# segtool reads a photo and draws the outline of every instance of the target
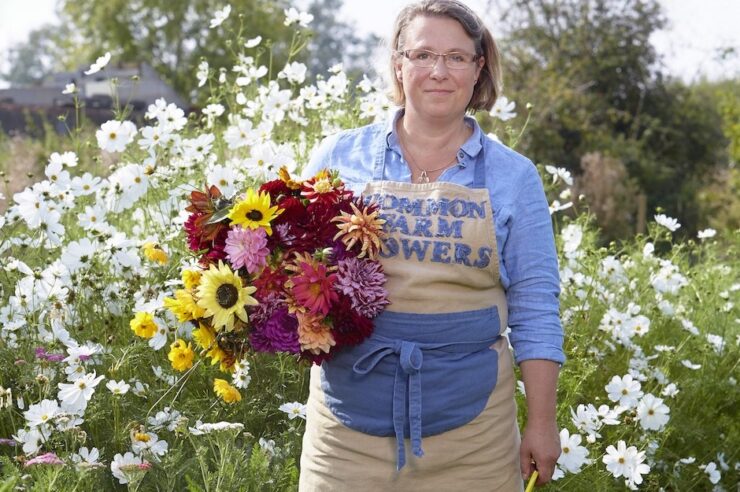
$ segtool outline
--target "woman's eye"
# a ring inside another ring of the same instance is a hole
[[[415,56],[416,59],[421,60],[425,60],[429,58],[429,53],[425,52],[420,52],[415,55]]]
[[[452,53],[447,55],[449,59],[455,62],[462,62],[466,61],[465,59],[465,55],[457,53]]]

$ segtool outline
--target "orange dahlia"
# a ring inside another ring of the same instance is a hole
[[[340,238],[349,251],[356,244],[361,245],[361,250],[357,257],[359,258],[366,256],[371,259],[375,260],[382,249],[382,240],[385,236],[383,229],[386,220],[379,217],[379,208],[372,206],[365,206],[361,211],[354,203],[350,203],[352,210],[352,214],[343,211],[340,216],[335,217],[331,222],[336,222],[339,230],[334,237],[335,240]]]
[[[329,326],[323,323],[324,316],[308,313],[296,312],[296,316],[298,320],[298,334],[301,350],[310,352],[317,355],[323,352],[327,354],[336,343]]]

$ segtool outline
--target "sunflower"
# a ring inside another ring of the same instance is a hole
[[[197,289],[198,300],[197,305],[205,310],[205,317],[213,316],[212,325],[217,331],[224,327],[229,332],[234,329],[235,317],[246,323],[248,319],[245,305],[253,306],[258,304],[257,300],[250,296],[257,288],[252,286],[244,287],[240,277],[220,260],[217,267],[212,263],[208,270],[203,273],[200,284]]]
[[[276,206],[271,206],[270,195],[265,192],[256,193],[250,187],[245,198],[234,205],[228,215],[229,220],[234,224],[240,225],[244,228],[255,229],[264,228],[268,235],[272,235],[272,229],[270,223],[283,211]]]

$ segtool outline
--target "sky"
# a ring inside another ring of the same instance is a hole
[[[652,40],[664,60],[666,71],[689,82],[704,76],[714,79],[740,76],[740,30],[737,26],[740,21],[740,0],[660,0],[669,21],[668,27],[654,36]],[[8,47],[25,39],[30,31],[46,23],[53,23],[56,19],[55,8],[58,0],[0,0],[0,64]],[[408,1],[390,0],[344,0],[344,5],[339,17],[355,24],[359,33],[373,32],[383,37],[389,35],[395,15]],[[463,0],[482,16],[496,37],[496,12],[484,12],[486,0]],[[733,46],[736,51],[734,56],[722,61],[717,59],[717,50]],[[308,5],[308,0],[298,0],[298,4]]]

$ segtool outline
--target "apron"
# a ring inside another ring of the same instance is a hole
[[[379,204],[389,234],[381,258],[391,303],[374,321],[374,333],[360,345],[343,349],[328,361],[312,368],[299,491],[444,490],[463,486],[471,490],[517,491],[522,489],[518,455],[520,438],[516,420],[512,359],[505,339],[500,336],[508,315],[505,293],[500,283],[494,222],[482,159],[475,164],[472,188],[441,181],[419,184],[383,181],[386,146],[384,130],[380,128],[374,143],[373,181],[368,183],[362,196]]]

